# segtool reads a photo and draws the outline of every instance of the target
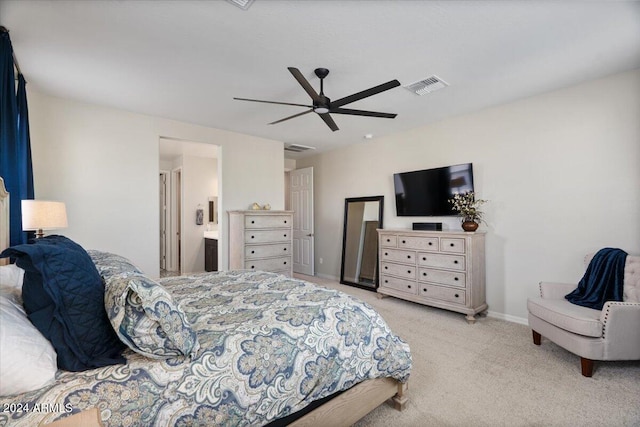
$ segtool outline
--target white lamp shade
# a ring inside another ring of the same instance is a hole
[[[68,227],[66,212],[66,208],[64,202],[34,200],[21,200],[22,216],[22,229],[26,231],[31,230],[48,230]]]

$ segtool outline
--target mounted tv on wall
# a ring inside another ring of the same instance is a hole
[[[474,191],[472,163],[456,165],[394,174],[394,184],[397,216],[446,216],[457,215],[448,201],[454,194]]]

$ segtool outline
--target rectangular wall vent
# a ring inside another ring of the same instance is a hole
[[[435,91],[443,88],[450,85],[435,75],[403,87],[418,95],[424,95]]]
[[[254,0],[228,0],[226,1],[244,10],[248,10]]]
[[[315,147],[306,146],[297,144],[290,144],[285,146],[284,150],[286,151],[295,152],[303,152],[309,150],[315,150]]]

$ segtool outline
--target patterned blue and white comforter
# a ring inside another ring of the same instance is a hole
[[[51,421],[93,407],[99,407],[104,426],[253,426],[262,425],[300,410],[313,401],[350,387],[367,379],[390,376],[403,382],[408,379],[412,362],[408,345],[390,331],[386,323],[372,307],[348,295],[303,281],[271,273],[239,271],[230,271],[162,279],[161,283],[180,304],[197,335],[201,347],[195,358],[150,359],[129,350],[125,353],[127,364],[74,373],[59,371],[56,384],[37,391],[2,399],[2,405],[25,405],[32,410],[20,412],[0,412],[0,425],[33,426],[42,420]]]

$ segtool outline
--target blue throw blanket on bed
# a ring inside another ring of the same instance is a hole
[[[627,253],[621,249],[611,248],[605,248],[598,251],[590,262],[586,271],[577,288],[564,297],[571,303],[599,310],[601,310],[606,301],[623,301],[623,285],[624,271]]]

